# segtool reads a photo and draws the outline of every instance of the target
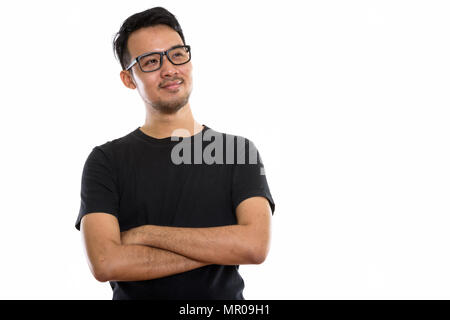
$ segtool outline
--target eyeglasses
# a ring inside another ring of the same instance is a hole
[[[127,71],[133,67],[137,62],[142,72],[152,72],[157,70],[161,68],[164,54],[172,64],[177,65],[181,65],[186,63],[191,60],[191,50],[189,45],[181,45],[170,48],[169,50],[162,52],[151,52],[145,53],[141,55],[134,59],[126,69]]]

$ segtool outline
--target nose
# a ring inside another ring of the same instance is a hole
[[[165,77],[167,76],[171,76],[178,73],[176,66],[171,63],[168,58],[167,55],[163,55],[163,57],[161,61],[161,76]]]

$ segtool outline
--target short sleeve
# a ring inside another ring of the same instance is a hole
[[[78,216],[75,225],[76,229],[80,230],[80,225],[82,217],[88,213],[101,212],[112,214],[118,218],[119,206],[118,188],[114,176],[114,172],[111,161],[101,149],[98,146],[93,148],[86,161],[83,168],[81,182],[81,203]]]
[[[253,142],[249,139],[245,139],[245,149],[238,145],[237,150],[237,158],[239,158],[239,153],[242,152],[245,154],[245,162],[243,163],[236,162],[233,169],[232,188],[232,203],[234,212],[239,204],[244,200],[251,197],[262,196],[266,198],[270,205],[273,216],[275,209],[275,204],[269,188],[263,163],[259,152]]]

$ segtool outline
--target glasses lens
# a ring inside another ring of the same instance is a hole
[[[186,47],[180,47],[169,50],[168,54],[172,63],[177,65],[187,63],[190,59],[190,50]],[[139,58],[139,63],[143,71],[149,72],[156,70],[160,67],[161,60],[160,62],[161,56],[156,53]]]
[[[181,47],[179,48],[175,48],[169,51],[169,54],[170,58],[174,64],[182,64],[187,62],[190,58],[190,53],[187,47]]]
[[[158,54],[152,54],[143,57],[139,59],[139,61],[141,68],[145,71],[152,71],[158,69],[160,65],[160,55]]]

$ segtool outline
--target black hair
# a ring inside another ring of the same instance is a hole
[[[130,62],[131,58],[127,45],[128,39],[131,33],[141,28],[158,25],[167,25],[176,31],[180,36],[185,46],[185,39],[180,25],[175,16],[163,7],[155,7],[138,13],[134,14],[126,19],[123,23],[119,31],[115,34],[113,42],[113,48],[116,59],[118,59],[124,71]]]

